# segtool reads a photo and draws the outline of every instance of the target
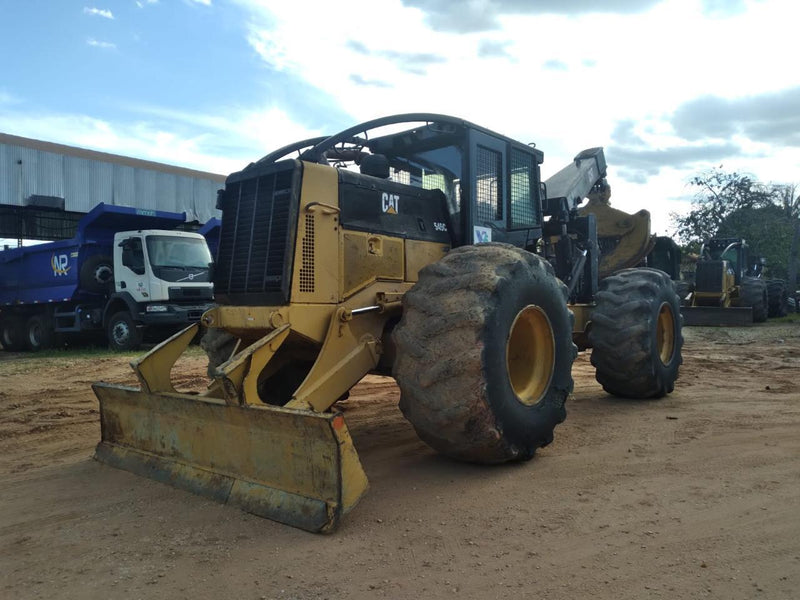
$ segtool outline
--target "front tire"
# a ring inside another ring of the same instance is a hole
[[[536,449],[551,443],[555,426],[566,418],[565,400],[574,387],[570,369],[578,350],[572,342],[572,314],[566,306],[566,287],[554,275],[551,266],[540,257],[506,244],[484,244],[454,248],[441,260],[420,270],[418,283],[403,297],[404,313],[393,334],[397,353],[393,371],[401,391],[400,408],[423,441],[444,455],[471,462],[488,463],[531,459]]]
[[[590,341],[593,347],[591,362],[596,370],[596,379],[609,394],[628,398],[659,398],[673,391],[682,359],[681,350],[683,343],[680,301],[668,276],[662,271],[650,268],[636,268],[624,270],[602,280],[591,317]]]
[[[122,352],[136,350],[140,347],[142,340],[142,333],[129,313],[124,311],[113,314],[108,323],[107,331],[109,346],[112,351]]]

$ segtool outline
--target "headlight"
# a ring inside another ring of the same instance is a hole
[[[155,304],[153,305],[147,305],[146,308],[146,312],[166,312],[168,309],[168,307],[164,305],[159,305]]]

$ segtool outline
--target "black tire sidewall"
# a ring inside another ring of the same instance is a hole
[[[104,293],[108,291],[113,281],[113,259],[105,255],[93,255],[85,259],[81,267],[79,277],[80,285],[89,292],[98,293]],[[110,279],[104,282],[98,281],[95,275],[99,269],[104,267],[107,268],[110,274]]]
[[[508,441],[519,446],[520,450],[532,454],[535,447],[552,440],[554,426],[564,420],[566,413],[563,401],[572,388],[571,368],[575,350],[572,340],[572,326],[565,300],[555,277],[510,277],[496,291],[497,299],[496,308],[487,318],[483,358],[487,391],[486,395],[498,424]],[[511,385],[508,375],[506,355],[508,335],[519,312],[528,305],[536,305],[544,311],[550,321],[555,343],[554,369],[550,383],[544,397],[534,405],[528,406],[519,401]]]
[[[22,321],[17,317],[12,316],[4,319],[0,323],[0,343],[5,351],[15,352],[23,350],[25,347],[24,339],[25,333]]]
[[[25,331],[25,343],[28,349],[33,352],[37,352],[52,347],[54,336],[50,320],[44,316],[36,315],[29,318],[26,324]],[[34,330],[38,330],[38,341],[34,341]]]
[[[128,312],[123,311],[113,314],[108,323],[107,330],[108,343],[111,350],[118,351],[123,351],[136,350],[140,346],[142,339],[142,335],[138,328],[136,323]],[[125,342],[121,344],[115,340],[113,333],[116,323],[124,322],[128,326],[130,334]]]

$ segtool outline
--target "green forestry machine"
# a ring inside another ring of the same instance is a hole
[[[682,309],[686,325],[725,326],[747,325],[766,321],[769,308],[767,282],[761,278],[762,262],[751,258],[746,240],[734,238],[714,238],[707,241],[702,245],[695,272],[695,286],[691,296],[690,305]]]
[[[95,457],[106,463],[241,507],[250,512],[311,531],[331,531],[366,491],[367,480],[337,401],[368,372],[394,375],[401,392],[400,408],[422,439],[438,451],[456,459],[486,463],[526,460],[553,439],[554,428],[565,419],[565,402],[573,387],[571,368],[579,344],[591,348],[597,379],[608,393],[629,398],[658,398],[672,391],[681,361],[682,334],[678,298],[666,273],[650,268],[623,269],[601,280],[595,216],[580,216],[575,208],[587,194],[605,187],[606,166],[602,148],[588,149],[546,182],[540,179],[542,151],[465,121],[437,114],[405,114],[369,121],[330,136],[306,140],[280,149],[228,177],[218,201],[223,217],[213,280],[218,306],[203,315],[212,382],[200,395],[177,391],[169,377],[173,364],[198,332],[195,324],[131,363],[141,383],[138,389],[100,383],[93,385],[101,404],[101,438]]]

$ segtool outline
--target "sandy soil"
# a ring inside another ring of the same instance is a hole
[[[458,598],[638,599],[642,598],[795,599],[800,597],[800,325],[765,325],[739,329],[687,329],[680,382],[673,395],[659,401],[625,402],[606,395],[595,382],[587,353],[579,356],[574,370],[576,386],[566,422],[557,429],[555,442],[526,464],[486,468],[442,459],[419,441],[396,407],[399,394],[392,380],[369,376],[346,403],[347,418],[371,485],[370,491],[333,536],[314,535],[253,516],[95,462],[90,457],[99,436],[97,403],[88,386],[93,380],[133,383],[125,357],[37,358],[0,352],[0,598],[191,598],[195,599]],[[187,383],[201,381],[204,359],[195,355],[180,368]]]

